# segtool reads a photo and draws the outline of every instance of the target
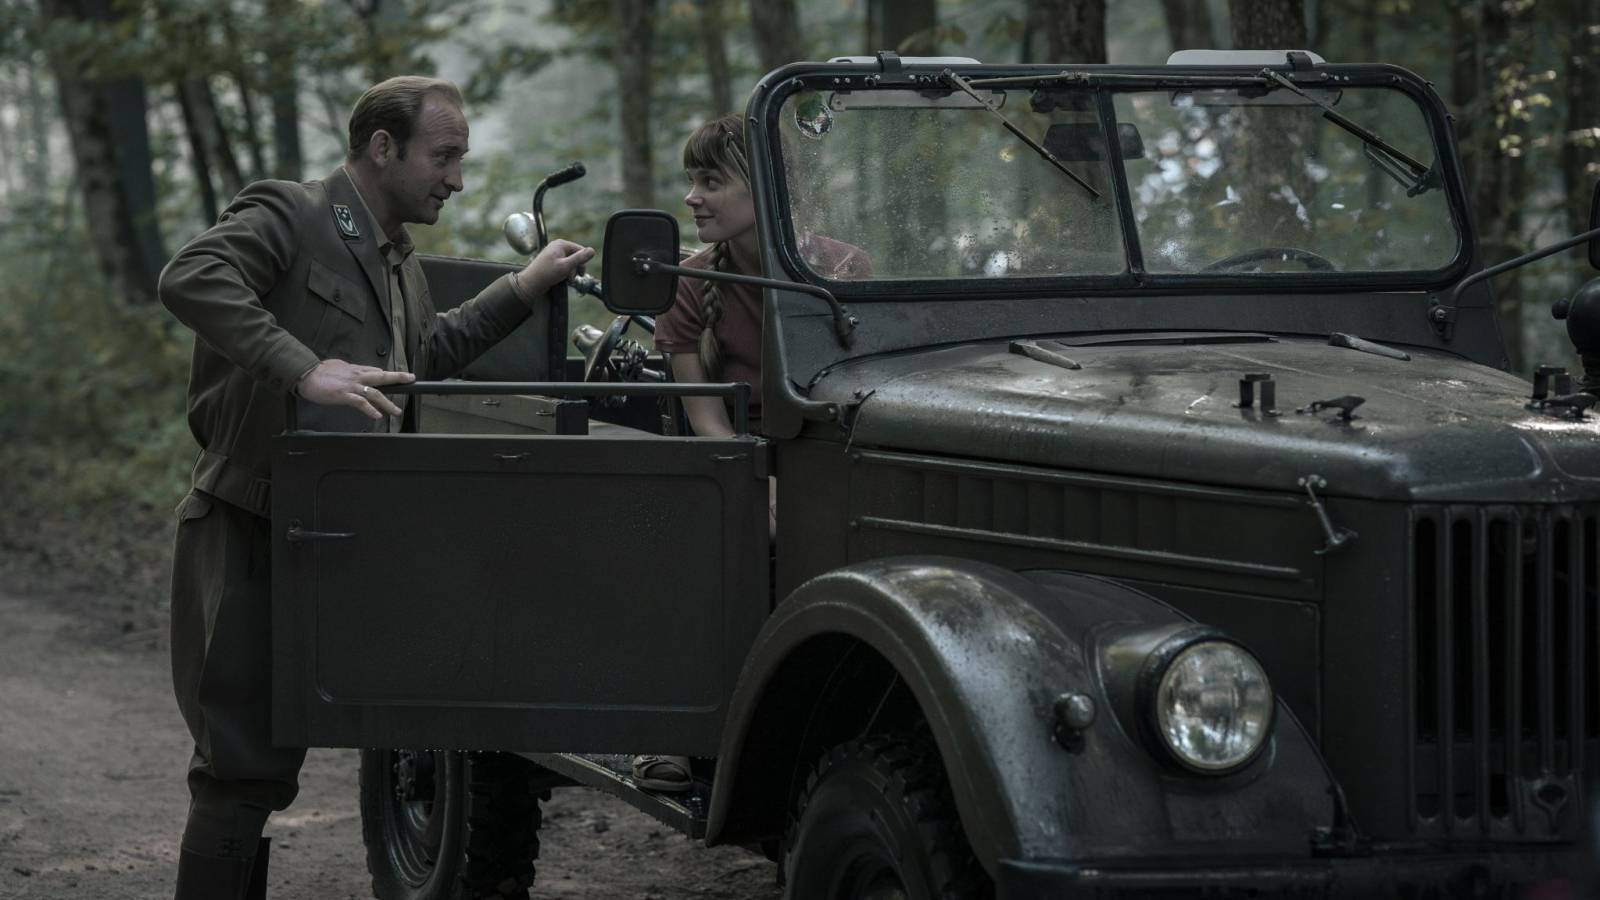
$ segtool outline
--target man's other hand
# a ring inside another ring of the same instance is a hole
[[[570,278],[578,268],[593,258],[595,252],[592,248],[559,238],[550,241],[517,275],[515,280],[520,291],[527,292],[523,299],[530,300],[544,294],[557,284]]]
[[[376,421],[386,415],[400,415],[402,410],[377,388],[383,385],[412,383],[416,377],[409,372],[388,371],[371,366],[355,365],[339,359],[328,359],[321,362],[303,377],[296,387],[296,393],[305,400],[323,405],[354,407]]]

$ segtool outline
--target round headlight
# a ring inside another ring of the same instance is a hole
[[[1201,771],[1220,773],[1240,766],[1252,759],[1267,739],[1273,717],[1274,697],[1267,675],[1253,656],[1238,645],[1225,641],[1203,640],[1184,648],[1171,659],[1160,679],[1155,698],[1156,730],[1180,763]]]

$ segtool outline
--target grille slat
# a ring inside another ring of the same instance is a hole
[[[1563,593],[1568,602],[1567,620],[1570,624],[1565,633],[1569,666],[1566,680],[1567,768],[1578,769],[1582,767],[1586,729],[1584,725],[1585,661],[1584,656],[1585,612],[1584,571],[1586,552],[1582,519],[1574,516],[1567,520],[1568,539],[1566,543],[1571,549],[1567,570],[1567,588]]]
[[[1441,819],[1449,824],[1455,820],[1454,785],[1454,715],[1455,705],[1453,693],[1454,627],[1451,605],[1453,595],[1452,522],[1447,514],[1437,541],[1435,570],[1439,578],[1435,598],[1439,635],[1435,642],[1438,654],[1438,669],[1435,682],[1437,695],[1435,703],[1440,715],[1437,730],[1437,804]]]
[[[1508,653],[1506,699],[1508,714],[1508,726],[1502,737],[1507,758],[1504,776],[1508,790],[1508,802],[1513,814],[1513,826],[1516,833],[1525,833],[1527,826],[1526,808],[1521,792],[1516,789],[1520,773],[1522,741],[1523,640],[1522,629],[1525,617],[1520,589],[1524,580],[1523,555],[1521,551],[1522,524],[1513,515],[1507,523],[1504,561],[1506,570],[1505,581],[1508,630]]]
[[[1409,677],[1413,751],[1406,765],[1411,788],[1407,804],[1414,832],[1427,836],[1481,839],[1570,837],[1581,824],[1585,769],[1596,769],[1600,749],[1600,621],[1600,510],[1569,507],[1461,506],[1413,507],[1410,623],[1414,661]]]
[[[1555,770],[1554,674],[1553,605],[1551,578],[1553,574],[1553,543],[1549,518],[1541,515],[1536,520],[1538,567],[1535,583],[1538,634],[1534,648],[1538,662],[1537,670],[1538,680],[1538,742],[1540,767],[1541,773]]]
[[[1475,793],[1474,816],[1482,833],[1487,835],[1490,829],[1491,729],[1490,710],[1490,668],[1487,561],[1488,557],[1488,531],[1484,510],[1475,510],[1473,531],[1470,588],[1472,612],[1472,627],[1471,631],[1473,687],[1472,695],[1474,731],[1474,783]]]

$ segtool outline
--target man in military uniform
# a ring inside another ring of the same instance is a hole
[[[171,606],[174,685],[179,705],[196,744],[188,777],[192,800],[181,847],[176,896],[218,898],[265,896],[265,852],[261,831],[270,812],[288,807],[296,792],[305,750],[273,747],[270,738],[270,524],[268,439],[283,429],[286,393],[299,397],[301,425],[319,430],[386,431],[407,428],[413,411],[380,392],[382,386],[454,374],[520,324],[547,292],[593,255],[592,249],[555,239],[523,269],[498,280],[457,309],[437,314],[404,224],[435,222],[446,199],[463,188],[462,159],[468,148],[468,128],[456,86],[434,79],[401,76],[372,87],[358,100],[350,119],[347,161],[321,182],[256,182],[238,195],[216,224],[177,253],[161,275],[161,301],[197,334],[188,393],[188,422],[201,449],[191,490],[179,508]]]

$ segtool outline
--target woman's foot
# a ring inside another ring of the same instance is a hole
[[[684,756],[640,755],[633,758],[632,771],[635,782],[643,789],[662,792],[680,792],[689,790],[692,786],[690,758]]]

